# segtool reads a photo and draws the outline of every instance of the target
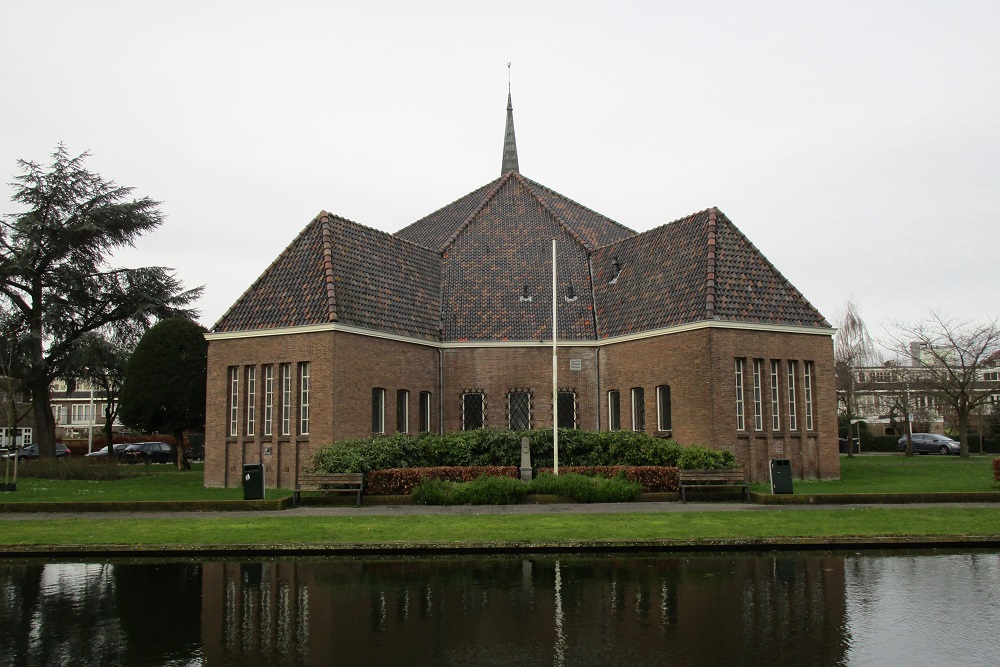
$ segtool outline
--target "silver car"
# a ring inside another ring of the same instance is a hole
[[[936,452],[944,455],[953,454],[960,455],[961,448],[960,443],[946,436],[929,433],[911,433],[913,450],[916,453],[926,454]],[[898,447],[899,451],[905,451],[906,447],[906,436],[904,435],[898,440]]]

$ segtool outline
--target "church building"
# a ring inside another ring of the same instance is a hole
[[[291,487],[316,450],[341,439],[386,434],[551,427],[554,412],[561,427],[594,430],[632,430],[734,452],[752,481],[767,480],[770,458],[791,459],[794,478],[837,479],[839,471],[832,327],[718,208],[709,208],[639,233],[521,174],[518,163],[510,97],[500,177],[390,235],[323,211],[311,220],[209,332],[205,482],[209,486],[240,486],[243,463],[264,463],[267,486]],[[553,239],[556,245],[558,390],[553,401]]]

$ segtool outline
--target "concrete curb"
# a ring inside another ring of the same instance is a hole
[[[908,536],[785,537],[771,538],[613,541],[597,540],[534,542],[457,542],[451,543],[429,542],[265,544],[192,545],[21,545],[0,547],[0,557],[11,559],[44,557],[64,559],[91,558],[293,556],[436,555],[454,554],[583,553],[739,552],[915,549],[1000,548],[1000,535],[969,536],[965,535],[944,535],[940,536]]]

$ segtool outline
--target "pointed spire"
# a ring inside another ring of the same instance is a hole
[[[503,149],[503,155],[501,175],[505,174],[510,171],[519,172],[518,160],[514,130],[512,101],[510,92],[509,91],[507,110],[505,135]]]

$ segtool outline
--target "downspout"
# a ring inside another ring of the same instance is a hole
[[[595,402],[596,420],[596,430],[601,432],[601,402],[602,398],[600,384],[600,355],[602,347],[597,345],[596,352],[596,361],[595,365],[596,369],[596,398]]]
[[[599,343],[596,295],[592,253],[588,252],[587,256],[588,268],[590,278],[592,313],[592,319],[594,338],[596,343],[595,376],[596,394],[595,398],[596,424],[596,430],[601,431],[601,403],[600,374],[600,353],[602,348]]]
[[[438,347],[439,357],[439,389],[438,393],[439,399],[439,435],[444,435],[444,425],[443,421],[444,417],[443,402],[444,404],[443,389],[444,376],[443,369],[443,348]]]

